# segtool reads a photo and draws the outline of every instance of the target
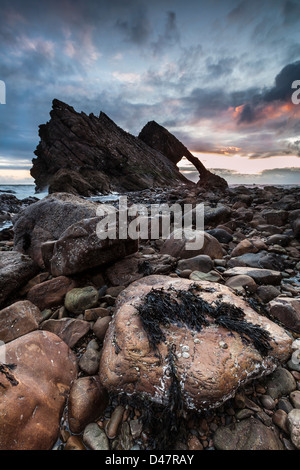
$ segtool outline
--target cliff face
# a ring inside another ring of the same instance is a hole
[[[40,142],[35,152],[37,158],[33,159],[31,174],[35,181],[37,191],[49,187],[49,193],[58,192],[67,192],[87,196],[114,191],[124,192],[157,187],[174,187],[181,183],[194,185],[183,176],[179,171],[176,164],[188,151],[175,137],[159,125],[155,123],[153,135],[160,131],[161,142],[163,141],[164,131],[170,136],[173,151],[167,151],[161,143],[157,145],[142,132],[140,137],[135,137],[121,129],[107,116],[101,112],[99,118],[92,114],[78,113],[70,106],[58,100],[54,100],[49,122],[39,127]],[[207,171],[199,161],[190,154],[201,170],[203,175]],[[180,151],[185,148],[185,154]]]

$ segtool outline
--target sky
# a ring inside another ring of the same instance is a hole
[[[35,149],[39,141],[38,126],[48,121],[53,99],[56,98],[74,107],[76,111],[99,115],[101,110],[128,132],[136,136],[148,121],[154,120],[168,129],[206,166],[227,179],[228,183],[245,184],[300,184],[300,0],[153,0],[147,2],[142,0],[0,0],[0,184],[34,182],[29,173]],[[184,160],[178,165],[188,178],[195,180],[196,176],[190,164]]]

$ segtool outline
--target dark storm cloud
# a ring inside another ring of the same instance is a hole
[[[52,99],[57,98],[70,104],[79,112],[99,114],[100,109],[108,114],[117,124],[136,135],[147,121],[154,119],[174,132],[186,146],[200,152],[218,152],[230,145],[242,148],[241,155],[249,154],[254,158],[273,155],[299,153],[297,137],[300,133],[300,124],[291,119],[285,126],[274,120],[266,121],[262,130],[256,123],[266,104],[288,100],[287,84],[295,71],[294,62],[299,56],[299,46],[295,17],[299,18],[297,1],[272,0],[265,2],[258,0],[212,0],[208,2],[203,0],[154,0],[150,3],[145,0],[39,0],[2,0],[0,24],[0,78],[7,84],[7,106],[0,109],[1,125],[0,133],[1,151],[9,158],[23,158],[27,153],[29,162],[38,140],[38,125],[48,120]],[[270,149],[268,133],[280,135],[282,142],[276,146],[275,136]],[[243,107],[239,120],[233,115],[236,107]],[[207,134],[189,129],[201,129],[202,123],[208,129]],[[126,75],[138,78],[126,82]],[[273,85],[271,80],[282,67]],[[294,135],[294,142],[287,140]],[[228,137],[224,134],[228,127]],[[222,138],[227,142],[222,145]]]
[[[237,62],[235,58],[229,57],[222,57],[216,60],[215,60],[210,57],[209,56],[206,60],[206,64],[209,75],[209,78],[214,78],[218,79],[223,76],[225,75],[227,76],[231,74]]]
[[[276,77],[274,86],[252,97],[252,101],[246,104],[245,105],[239,119],[239,123],[251,123],[258,119],[265,106],[269,103],[280,102],[291,102],[292,92],[293,94],[292,83],[296,80],[300,80],[300,61],[296,61],[296,62],[286,65],[279,73]]]
[[[289,25],[293,24],[298,23],[300,14],[300,7],[299,2],[298,2],[290,0],[284,2],[283,9],[283,22],[285,25]]]
[[[125,19],[118,18],[115,25],[118,30],[124,34],[125,40],[134,43],[138,45],[145,44],[148,40],[152,32],[152,27],[146,12],[143,8],[141,10],[133,15],[129,20]]]
[[[152,43],[153,52],[155,55],[163,51],[164,48],[173,46],[180,42],[180,33],[177,24],[176,17],[176,13],[172,11],[168,11],[166,19],[163,33],[159,34],[157,40]]]

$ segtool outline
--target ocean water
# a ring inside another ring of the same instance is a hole
[[[20,200],[27,199],[25,198],[31,197],[35,197],[39,199],[41,199],[48,195],[47,191],[39,193],[35,193],[35,185],[31,184],[26,185],[26,184],[21,185],[13,184],[11,185],[0,185],[0,194],[4,193],[8,193],[12,194]]]
[[[31,184],[23,184],[19,185],[15,184],[1,185],[0,183],[0,193],[9,193],[15,195],[20,201],[29,197],[35,197],[39,199],[42,199],[48,195],[48,191],[37,193],[35,191],[35,185]],[[281,185],[259,184],[244,184],[240,183],[238,184],[230,184],[229,187],[235,188],[233,187],[243,186],[251,188],[257,187],[261,188],[269,186],[283,187],[287,189],[300,186],[300,185],[291,184],[293,185]],[[109,195],[102,196],[102,195],[87,198],[93,201],[98,201],[105,202],[118,200],[120,194],[113,192]]]

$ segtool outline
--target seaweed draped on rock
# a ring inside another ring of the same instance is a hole
[[[103,384],[110,392],[132,394],[150,398],[158,403],[170,406],[175,390],[185,408],[201,410],[218,406],[235,393],[238,387],[252,378],[271,373],[281,361],[287,360],[291,351],[291,339],[283,328],[254,311],[244,300],[237,296],[228,288],[222,285],[153,275],[142,279],[133,283],[120,294],[115,314],[106,335],[100,367],[100,378]]]

